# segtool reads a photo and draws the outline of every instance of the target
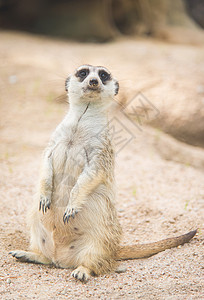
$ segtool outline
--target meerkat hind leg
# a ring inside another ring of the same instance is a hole
[[[74,270],[73,271],[71,275],[76,279],[77,279],[83,282],[87,282],[91,275],[91,271],[87,268],[83,266],[80,266],[78,267]]]
[[[51,264],[52,262],[41,253],[28,251],[16,250],[14,251],[10,251],[9,254],[10,254],[14,257],[22,262],[26,262],[40,264]]]

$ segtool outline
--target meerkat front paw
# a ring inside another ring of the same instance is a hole
[[[46,213],[47,209],[50,209],[51,201],[51,196],[40,195],[40,197],[39,210],[43,209],[42,210],[43,214]]]
[[[74,218],[77,213],[78,213],[78,209],[73,207],[69,205],[70,206],[67,206],[65,213],[63,217],[63,221],[65,225],[66,221],[68,223],[70,217]]]

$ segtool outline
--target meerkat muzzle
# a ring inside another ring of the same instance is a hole
[[[91,79],[88,84],[88,88],[93,90],[97,90],[99,87],[99,81],[98,80],[94,78],[95,79]]]

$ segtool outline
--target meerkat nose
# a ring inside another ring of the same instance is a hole
[[[99,83],[97,79],[92,79],[89,81],[89,85],[92,86],[96,87],[100,84]]]

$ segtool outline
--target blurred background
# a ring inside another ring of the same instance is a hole
[[[38,0],[34,1],[30,0],[0,0],[0,27],[5,28],[14,29],[54,36],[59,36],[84,41],[105,42],[113,39],[121,34],[126,35],[143,35],[158,36],[164,39],[171,39],[171,29],[183,27],[188,28],[204,27],[204,2],[201,0],[180,0],[176,1],[164,0],[79,0]]]
[[[11,93],[17,88],[27,92],[25,98],[34,97],[38,92],[42,99],[44,92],[51,103],[64,91],[64,80],[69,72],[72,72],[80,63],[106,64],[120,81],[120,93],[118,97],[120,102],[126,103],[139,92],[145,92],[145,96],[157,107],[160,113],[156,118],[152,116],[143,120],[185,142],[198,146],[204,146],[204,136],[203,132],[204,124],[203,108],[204,100],[204,58],[203,54],[204,36],[204,0],[198,0],[99,0],[35,0],[0,0],[0,21],[1,37],[0,41],[1,61],[1,87],[8,93],[11,85],[12,87]],[[40,87],[45,84],[47,84],[41,95]],[[21,97],[21,93],[17,92],[14,97]]]

